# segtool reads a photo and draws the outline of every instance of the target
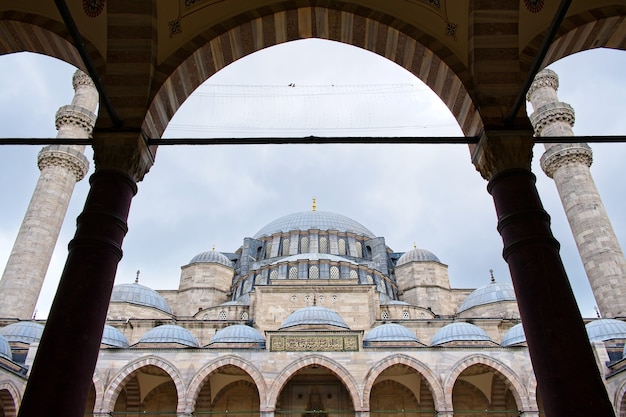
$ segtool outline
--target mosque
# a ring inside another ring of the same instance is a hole
[[[592,148],[573,137],[574,109],[557,99],[558,77],[545,67],[567,55],[594,48],[626,49],[625,0],[499,1],[458,0],[362,1],[195,0],[191,1],[57,0],[0,3],[0,54],[29,51],[58,58],[80,69],[73,78],[74,99],[56,113],[57,139],[41,150],[37,162],[41,173],[0,282],[0,417],[177,415],[338,416],[592,416],[626,416],[626,262],[590,173]],[[415,75],[437,94],[458,123],[469,146],[471,161],[492,195],[512,286],[495,277],[484,288],[451,289],[446,261],[424,248],[393,248],[348,213],[330,213],[316,210],[285,215],[243,237],[241,246],[229,252],[207,251],[193,256],[182,267],[177,290],[150,289],[141,283],[114,285],[132,199],[139,183],[152,167],[164,130],[182,104],[199,85],[225,66],[259,50],[296,39],[321,38],[356,46],[383,56]],[[530,168],[536,142],[545,143],[540,165],[558,190],[602,318],[582,320]],[[45,323],[31,319],[73,187],[88,173],[84,145],[93,146],[95,168],[51,311]],[[524,100],[531,102],[534,112],[526,114]]]
[[[543,412],[513,286],[491,277],[491,283],[475,290],[451,288],[447,264],[427,249],[415,248],[400,253],[388,247],[383,236],[378,236],[356,220],[337,213],[318,211],[314,198],[311,210],[282,216],[249,235],[234,252],[205,251],[194,256],[182,268],[177,290],[156,290],[140,284],[139,270],[134,283],[113,286],[100,352],[86,407],[86,415],[236,415],[335,416],[370,415],[539,416]],[[0,417],[15,416],[46,322],[10,319],[20,316],[20,305],[3,305],[0,333]],[[626,412],[626,361],[623,357],[626,338],[626,322],[613,318],[588,321],[586,329],[608,390],[620,415]],[[95,106],[97,95],[88,77],[79,71],[74,75],[75,101],[56,115],[60,134],[71,135],[72,129],[84,129],[89,123],[90,109],[80,106]],[[539,109],[559,103],[556,97],[558,77],[547,69],[539,74],[529,97]],[[68,160],[83,164],[81,149],[52,146],[43,149],[38,161],[43,173],[47,165],[63,165],[73,176],[79,169],[69,167]],[[562,128],[559,121],[535,125],[544,130]],[[12,280],[5,270],[3,285]]]

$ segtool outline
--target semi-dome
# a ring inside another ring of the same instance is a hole
[[[393,323],[386,323],[371,329],[363,339],[364,345],[374,342],[419,342],[419,341],[415,334],[407,327]]]
[[[233,266],[232,261],[220,252],[214,250],[199,253],[189,261],[189,264],[198,263],[215,263],[223,265],[232,268]]]
[[[0,333],[0,357],[3,357],[7,359],[12,360],[12,354],[11,349],[9,343],[6,338],[2,335]]]
[[[412,262],[422,262],[433,261],[440,262],[439,258],[436,255],[429,251],[424,249],[415,248],[406,252],[400,257],[396,263],[396,266],[400,266]]]
[[[504,301],[516,301],[515,294],[513,287],[510,283],[496,282],[491,282],[490,284],[475,290],[466,298],[459,308],[458,312],[461,312],[477,306]]]
[[[111,298],[111,302],[126,302],[132,304],[150,307],[157,309],[168,314],[172,314],[172,311],[166,301],[159,293],[152,289],[137,283],[130,284],[120,284],[113,287]]]
[[[526,339],[523,327],[521,323],[519,323],[510,328],[504,335],[501,342],[501,346],[510,346],[526,342]]]
[[[263,344],[265,343],[265,339],[259,331],[252,327],[246,325],[239,324],[226,327],[217,331],[209,343],[209,345],[219,343],[252,343]]]
[[[0,329],[0,334],[3,335],[8,342],[18,342],[28,344],[36,343],[40,341],[44,329],[44,325],[30,321],[22,321],[8,325]]]
[[[194,336],[186,329],[177,325],[161,325],[150,330],[141,337],[138,343],[164,343],[162,344],[174,343],[192,347],[199,347],[198,343]]]
[[[105,325],[101,342],[101,344],[116,348],[128,348],[129,346],[128,341],[122,332],[118,329],[114,327],[109,325]]]
[[[607,319],[597,319],[586,324],[587,333],[590,341],[605,341],[613,339],[626,339],[626,322],[615,319],[605,318]]]
[[[314,229],[325,231],[332,230],[340,232],[348,232],[372,238],[376,237],[372,232],[356,221],[345,216],[331,212],[319,211],[309,211],[290,214],[277,219],[271,222],[257,232],[253,237],[257,239],[266,236],[270,236],[276,233],[280,233],[299,230],[302,231]]]
[[[295,311],[287,317],[280,327],[280,330],[302,325],[327,326],[339,327],[342,328],[349,329],[348,326],[338,313],[333,310],[320,306],[308,306]]]
[[[479,327],[470,323],[462,322],[454,322],[443,327],[434,335],[431,344],[433,346],[455,341],[491,341],[491,340],[485,331]]]

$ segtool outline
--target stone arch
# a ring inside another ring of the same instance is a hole
[[[16,417],[18,408],[21,401],[20,390],[10,381],[0,382],[0,403],[4,410],[5,417]]]
[[[254,381],[259,392],[259,398],[262,400],[267,397],[267,385],[262,373],[251,363],[239,357],[231,355],[221,357],[206,365],[196,373],[189,384],[187,391],[186,408],[186,412],[191,412],[195,407],[195,403],[205,381],[209,376],[220,368],[229,365],[237,367],[246,372]],[[264,404],[261,402],[261,409],[263,410]]]
[[[530,408],[527,392],[516,373],[509,367],[496,359],[481,354],[477,354],[465,358],[453,365],[450,372],[444,381],[443,390],[445,399],[445,403],[449,410],[452,410],[452,394],[454,386],[458,378],[463,371],[473,365],[479,364],[488,366],[501,376],[509,386],[519,407],[523,410],[527,410]]]
[[[567,17],[561,25],[561,30],[550,47],[542,65],[546,66],[569,55],[587,50],[603,47],[622,50],[626,50],[626,9],[612,6],[594,8],[593,13],[587,12]],[[539,49],[544,35],[542,32],[522,51],[522,61],[529,65]]]
[[[370,394],[375,381],[382,372],[393,365],[402,365],[413,369],[427,381],[431,390],[435,404],[435,409],[439,410],[443,408],[445,399],[442,386],[437,377],[428,366],[418,360],[403,354],[396,354],[380,361],[371,367],[364,381],[362,398],[364,409],[370,409]]]
[[[626,416],[626,407],[622,407],[622,405],[626,400],[626,380],[620,384],[615,392],[614,397],[613,405],[616,412],[616,416],[621,417]]]
[[[168,374],[174,383],[177,391],[177,412],[181,413],[185,405],[185,386],[182,375],[176,367],[164,359],[153,356],[147,356],[130,363],[118,372],[111,380],[103,398],[101,411],[105,413],[109,413],[113,411],[116,400],[127,379],[131,377],[135,372],[144,367],[149,366],[154,366],[162,370]]]
[[[17,12],[6,11],[0,14],[0,31],[3,41],[0,45],[0,55],[18,52],[30,52],[42,54],[62,60],[86,72],[83,62],[77,50],[69,40],[70,38],[65,25],[61,22],[41,16],[20,12],[15,21],[14,17]],[[104,60],[96,47],[84,38],[85,45],[96,66],[103,69]]]
[[[340,380],[347,389],[354,406],[355,411],[359,411],[363,407],[359,397],[360,389],[353,375],[339,363],[326,357],[317,354],[313,354],[297,360],[286,366],[274,381],[271,386],[268,394],[267,401],[268,406],[273,410],[282,390],[288,381],[300,370],[306,367],[314,365],[320,366],[326,368]]]
[[[100,375],[97,368],[93,375],[92,382],[95,390],[96,396],[94,407],[94,412],[97,412],[102,409],[103,402],[105,393],[105,389],[106,389],[104,381]]]
[[[463,80],[468,78],[466,66],[443,46],[417,28],[404,25],[396,19],[368,10],[352,11],[318,5],[298,7],[285,3],[263,15],[260,10],[236,17],[222,24],[223,29],[216,35],[213,27],[185,46],[193,52],[184,56],[173,55],[157,68],[158,78],[165,80],[155,93],[142,128],[152,137],[160,137],[175,112],[195,89],[212,75],[229,64],[247,55],[265,48],[289,41],[311,38],[316,38],[336,41],[359,47],[382,56],[410,71],[432,89],[448,107],[466,135],[476,135],[482,128],[482,121]]]

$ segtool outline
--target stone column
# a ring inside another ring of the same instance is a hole
[[[498,222],[497,228],[503,239],[503,256],[509,266],[531,359],[539,390],[547,416],[591,415],[595,416],[614,417],[614,411],[595,361],[583,322],[559,254],[559,244],[552,235],[549,216],[543,208],[535,184],[535,178],[530,169],[533,142],[531,131],[486,131],[472,153],[473,162],[484,178],[489,179],[488,190],[494,201]]]
[[[88,161],[83,154],[85,146],[50,145],[43,148],[38,155],[38,165],[41,173],[0,282],[0,292],[2,299],[0,306],[0,318],[32,319],[35,308],[69,203],[75,184],[83,178],[88,170]],[[71,104],[60,108],[56,115],[57,138],[89,138],[96,118],[95,113],[98,100],[98,94],[90,78],[78,70],[73,76],[74,97]]]
[[[545,173],[554,180],[558,191],[598,307],[603,317],[626,317],[626,261],[589,169],[592,162],[592,150],[586,143],[545,144],[546,151],[541,158],[541,166]],[[538,73],[527,97],[535,110],[531,118],[536,135],[541,137],[558,136],[573,136],[574,111],[568,104],[560,102],[557,97],[558,77],[553,71],[547,69]]]

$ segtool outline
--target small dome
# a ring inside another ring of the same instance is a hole
[[[292,255],[274,262],[270,265],[275,265],[280,263],[291,262],[296,262],[300,260],[311,260],[315,261],[326,260],[330,262],[345,262],[349,263],[353,265],[359,265],[353,261],[343,257],[335,255],[318,253],[302,253],[300,254]]]
[[[9,343],[6,338],[2,335],[0,333],[0,357],[3,357],[7,359],[12,360],[12,354],[11,349]]]
[[[159,293],[152,289],[134,282],[133,284],[120,284],[113,287],[111,298],[111,302],[126,302],[132,304],[145,306],[155,308],[168,314],[172,314],[172,311],[166,301]]]
[[[192,347],[197,347],[199,346],[194,336],[186,329],[177,325],[161,325],[150,330],[141,337],[138,343],[174,343]]]
[[[525,342],[526,340],[524,330],[521,323],[519,323],[510,328],[505,334],[502,339],[501,344],[503,346],[510,346]]]
[[[102,338],[101,343],[108,346],[116,348],[128,348],[129,344],[126,338],[122,332],[118,329],[114,327],[109,325],[105,325]]]
[[[423,262],[430,261],[441,262],[436,255],[429,251],[424,249],[415,248],[406,252],[400,257],[396,263],[396,267],[412,262]]]
[[[245,325],[240,324],[229,326],[217,331],[210,341],[209,345],[217,343],[254,343],[263,344],[265,343],[265,339],[259,331],[252,327]]]
[[[504,301],[516,301],[515,295],[513,287],[510,283],[496,282],[491,282],[490,284],[475,290],[466,298],[459,308],[458,312],[461,312],[477,306]]]
[[[30,321],[23,321],[8,325],[0,330],[0,334],[3,335],[8,342],[19,342],[27,344],[35,343],[40,341],[44,329],[44,325]]]
[[[340,232],[348,232],[367,237],[374,238],[374,234],[362,225],[354,220],[342,215],[330,212],[318,211],[308,211],[295,213],[281,217],[271,222],[256,233],[253,238],[257,239],[266,236],[270,236],[276,233],[295,231],[317,230],[326,231],[332,230]]]
[[[613,339],[626,339],[626,322],[615,319],[597,319],[586,324],[587,333],[590,341],[605,341]]]
[[[442,327],[434,336],[430,345],[434,346],[454,341],[491,341],[491,340],[484,330],[477,326],[466,322],[455,322]]]
[[[297,310],[288,316],[279,329],[284,329],[297,326],[304,325],[331,326],[349,329],[349,327],[337,312],[321,306],[309,306]]]
[[[233,263],[226,256],[219,252],[212,250],[211,251],[203,252],[193,257],[189,262],[189,264],[198,263],[217,263],[228,267],[233,269]]]
[[[419,342],[419,341],[415,334],[407,327],[393,323],[385,323],[370,330],[363,340],[364,344],[372,342]]]

